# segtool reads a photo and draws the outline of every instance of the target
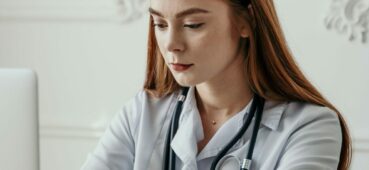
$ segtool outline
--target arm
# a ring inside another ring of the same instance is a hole
[[[340,125],[336,113],[326,108],[321,108],[317,113],[305,113],[309,114],[301,119],[295,131],[291,134],[283,151],[281,158],[277,167],[278,170],[308,170],[337,169],[338,162],[339,162],[342,138]]]
[[[132,134],[132,118],[133,114],[137,114],[137,107],[134,107],[134,103],[131,102],[126,105],[114,118],[107,129],[104,134],[101,138],[94,151],[89,155],[87,160],[81,169],[84,170],[108,170],[133,169],[134,158],[135,150],[135,146]]]

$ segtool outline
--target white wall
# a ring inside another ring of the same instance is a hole
[[[140,17],[135,16],[132,22],[122,22],[121,18],[127,17],[129,8],[123,8],[117,4],[128,6],[121,0],[82,0],[78,1],[70,0],[61,1],[53,0],[0,0],[0,67],[26,67],[35,69],[39,75],[41,155],[41,170],[53,170],[78,169],[85,159],[87,152],[91,151],[110,119],[122,105],[140,89],[144,78],[148,21],[148,16]],[[352,169],[369,169],[369,165],[366,161],[369,157],[369,134],[365,132],[369,127],[365,120],[369,120],[368,104],[369,88],[369,43],[363,44],[358,41],[350,42],[346,36],[339,34],[335,31],[328,31],[325,27],[323,21],[330,9],[330,1],[311,0],[307,1],[286,0],[282,1],[278,0],[276,4],[287,39],[298,62],[304,71],[312,81],[342,112],[349,122],[354,138],[355,153]]]
[[[324,19],[330,15],[330,1],[312,0],[308,1],[294,0],[286,0],[282,1],[275,1],[285,33],[291,49],[301,67],[310,79],[318,88],[342,113],[348,121],[353,138],[354,151],[352,169],[369,169],[369,135],[368,130],[369,126],[366,120],[369,118],[368,100],[369,94],[369,42],[363,44],[359,38],[353,41],[349,41],[348,33],[339,34],[337,30],[328,31],[324,24]],[[358,6],[365,7],[369,10],[369,0],[360,0],[366,2],[367,6]],[[349,2],[346,0],[336,2]],[[369,22],[369,15],[366,20]],[[355,15],[358,15],[357,10]],[[345,21],[353,23],[352,21]]]

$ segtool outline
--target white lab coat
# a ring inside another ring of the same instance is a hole
[[[266,101],[253,155],[252,170],[309,170],[336,169],[339,161],[342,138],[339,121],[336,113],[328,108],[306,103],[294,102],[279,103],[271,101]],[[163,158],[163,150],[167,131],[174,108],[176,104],[177,92],[161,99],[151,98],[146,92],[141,91],[123,107],[113,120],[100,140],[96,148],[89,156],[82,168],[84,170],[162,170]],[[251,102],[242,110],[227,121],[217,132],[201,152],[197,155],[197,142],[203,139],[203,131],[200,116],[196,105],[195,88],[191,87],[184,105],[177,133],[170,144],[177,156],[176,169],[187,170],[208,170],[215,156],[236,133],[242,125],[245,113],[249,108]],[[252,128],[249,128],[244,136],[218,163],[217,169],[228,170],[239,169],[241,163],[247,152]],[[249,127],[253,127],[253,121]]]

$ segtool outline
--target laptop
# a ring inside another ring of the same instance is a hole
[[[38,104],[37,81],[35,72],[28,69],[8,69],[0,68],[0,146],[0,170],[39,170],[39,150],[38,115]]]

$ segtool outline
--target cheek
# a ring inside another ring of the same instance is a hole
[[[209,29],[200,33],[196,33],[191,35],[187,35],[187,43],[189,51],[196,53],[194,57],[205,57],[203,56],[196,56],[199,55],[208,53],[212,53],[214,49],[217,49],[219,44],[219,41],[217,33],[214,29]]]
[[[235,53],[237,46],[237,40],[233,37],[232,36],[231,30],[226,27],[220,27],[212,29],[211,29],[204,33],[197,36],[193,36],[191,46],[195,49],[197,54],[202,55],[199,57],[202,57],[214,59],[224,59],[227,57],[231,57]],[[218,62],[216,61],[211,61],[214,62]]]

